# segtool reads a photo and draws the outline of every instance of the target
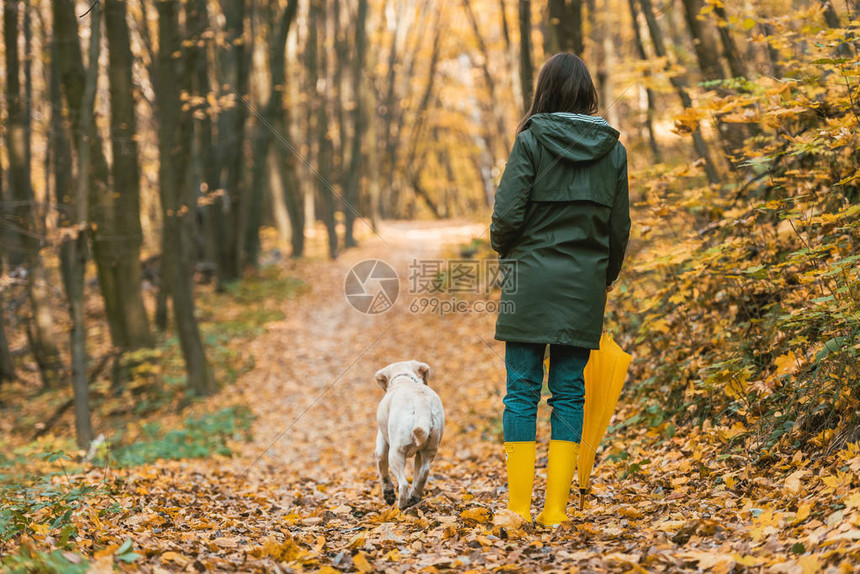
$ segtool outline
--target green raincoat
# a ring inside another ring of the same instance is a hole
[[[593,349],[599,348],[606,298],[606,286],[615,281],[621,269],[630,229],[626,150],[618,140],[619,133],[601,117],[564,113],[532,115],[526,127],[517,137],[496,194],[491,229],[491,244],[503,260],[511,260],[511,271],[502,288],[502,301],[513,303],[512,312],[503,302],[496,326],[496,340],[573,345]]]

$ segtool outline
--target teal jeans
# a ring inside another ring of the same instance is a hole
[[[506,342],[505,358],[507,377],[507,393],[504,399],[503,428],[505,442],[534,441],[536,436],[536,420],[543,382],[543,363],[546,344],[536,343]],[[550,345],[550,362],[548,386],[551,394],[548,403],[551,407],[551,439],[580,443],[581,439],[585,388],[583,373],[591,351],[579,347],[563,345]]]

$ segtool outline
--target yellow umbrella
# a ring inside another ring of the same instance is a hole
[[[610,334],[604,333],[601,338],[598,350],[592,350],[584,372],[585,388],[584,418],[581,444],[578,457],[578,473],[580,489],[580,509],[583,508],[585,494],[593,468],[596,451],[605,433],[618,401],[632,357],[621,349]]]

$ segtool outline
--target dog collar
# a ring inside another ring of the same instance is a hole
[[[393,375],[389,381],[389,386],[397,377],[406,376],[404,377],[409,377],[412,381],[420,384],[422,381],[420,380],[411,373],[405,372],[403,372]]]

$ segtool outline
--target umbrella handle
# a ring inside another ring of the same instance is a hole
[[[580,511],[584,510],[584,501],[586,492],[586,488],[581,488],[579,489],[580,495]]]

